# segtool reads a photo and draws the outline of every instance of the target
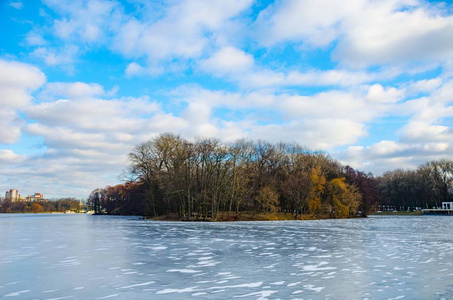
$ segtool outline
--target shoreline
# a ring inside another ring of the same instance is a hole
[[[315,215],[305,214],[299,215],[297,219],[293,214],[287,213],[254,213],[256,214],[248,213],[240,213],[237,215],[229,215],[225,212],[223,215],[221,212],[216,220],[206,219],[193,217],[191,220],[187,220],[186,217],[181,217],[180,215],[174,214],[158,216],[156,217],[144,216],[143,219],[148,220],[158,221],[189,222],[236,222],[259,221],[306,221],[315,220],[338,219],[367,218],[362,216],[343,218],[333,218],[328,215]]]
[[[406,211],[399,211],[395,212],[391,211],[385,211],[381,212],[373,212],[368,215],[374,215],[378,216],[380,215],[389,216],[393,215],[398,216],[398,215],[403,216],[421,216],[423,215],[421,211],[414,211],[410,212]]]

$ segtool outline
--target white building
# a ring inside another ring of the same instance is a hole
[[[5,200],[9,200],[13,202],[21,200],[20,199],[20,193],[19,195],[18,190],[12,189],[11,189],[5,193]]]
[[[29,202],[42,201],[43,199],[43,194],[39,193],[35,193],[34,195],[28,195],[25,199],[25,201]]]
[[[453,210],[453,202],[442,202],[442,209],[447,210]]]

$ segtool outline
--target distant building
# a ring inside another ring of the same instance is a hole
[[[442,202],[442,209],[446,210],[450,210],[453,209],[453,202]]]
[[[441,207],[432,209],[423,209],[422,212],[423,214],[428,215],[453,215],[453,202],[442,202],[442,203]]]
[[[43,194],[39,193],[35,193],[34,195],[29,195],[26,197],[26,201],[29,202],[42,201],[43,199]]]
[[[11,202],[15,202],[20,200],[20,195],[18,191],[19,190],[11,189],[5,193],[5,200],[10,200]]]

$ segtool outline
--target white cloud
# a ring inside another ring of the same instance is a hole
[[[26,109],[27,116],[32,119],[48,126],[61,127],[67,127],[84,131],[89,131],[93,132],[100,131],[115,131],[122,130],[128,132],[135,132],[143,127],[146,117],[160,111],[159,105],[152,102],[148,102],[148,98],[138,99],[121,99],[107,100],[91,98],[84,98],[76,101],[72,100],[60,100],[53,102],[41,103]]]
[[[440,86],[436,81],[437,88],[431,91],[429,96],[409,101],[401,106],[406,110],[411,112],[412,116],[405,126],[400,130],[403,141],[412,143],[417,141],[422,143],[435,142],[446,142],[451,143],[453,140],[453,130],[449,124],[448,119],[453,117],[453,80],[443,82]]]
[[[20,139],[21,129],[22,124],[23,126],[24,121],[19,117],[14,109],[6,109],[0,111],[0,127],[2,128],[0,131],[0,143],[5,144],[11,144],[16,142]]]
[[[28,32],[25,39],[28,45],[35,46],[41,46],[45,44],[46,43],[42,36],[43,35],[39,33],[34,31],[30,31],[29,34]]]
[[[0,99],[2,99],[2,106],[8,101],[8,103],[14,102],[17,103],[25,103],[29,100],[30,96],[27,92],[38,88],[43,85],[46,80],[45,75],[36,67],[26,64],[14,61],[8,61],[0,59],[0,83],[2,86],[2,95]],[[15,94],[12,96],[8,97],[8,94],[3,93],[3,91],[8,92],[10,88],[11,92],[21,92],[21,94]]]
[[[260,13],[255,25],[258,33],[258,38],[263,45],[270,46],[285,41],[299,41],[310,46],[325,46],[334,41],[341,32],[340,24],[343,19],[349,15],[360,10],[363,1],[348,1],[348,5],[338,1],[330,1],[326,0],[318,1],[311,1],[289,0],[291,1],[276,2]]]
[[[404,141],[422,141],[426,142],[431,141],[447,141],[453,139],[453,132],[451,128],[447,126],[431,124],[427,122],[418,121],[412,120],[402,129],[403,137]],[[451,109],[449,113],[453,112]]]
[[[255,62],[254,57],[237,48],[231,47],[224,47],[216,52],[206,60],[202,60],[199,64],[200,69],[210,74],[215,77],[225,78],[230,81],[238,83],[241,88],[248,89],[278,88],[307,86],[326,87],[330,86],[339,87],[349,87],[392,79],[402,74],[423,72],[427,69],[414,70],[414,69],[389,68],[373,71],[363,71],[353,70],[346,68],[336,68],[328,70],[309,69],[304,71],[292,70],[280,70],[276,71],[266,67],[262,66]],[[141,66],[129,64],[126,73],[143,73],[143,69]]]
[[[242,134],[253,139],[260,138],[275,141],[284,140],[294,141],[312,147],[327,149],[354,143],[367,134],[367,128],[368,124],[390,113],[396,108],[401,98],[400,91],[393,88],[370,86],[354,92],[350,92],[335,90],[320,93],[310,96],[303,96],[287,94],[275,94],[266,92],[238,93],[227,93],[220,91],[212,91],[194,87],[187,87],[175,92],[174,98],[189,104],[183,117],[191,124],[205,124],[213,110],[226,110],[224,120],[232,128],[236,125]],[[222,136],[224,123],[216,123],[216,120],[211,118],[209,123],[217,127],[218,136]],[[193,117],[187,119],[188,111]],[[209,134],[216,131],[210,129]],[[235,131],[236,136],[239,131]]]
[[[425,96],[396,104],[395,109],[397,113],[410,118],[402,122],[402,127],[398,129],[397,140],[385,140],[377,142],[369,146],[349,146],[347,150],[335,155],[340,159],[356,168],[363,169],[379,173],[397,168],[414,168],[427,161],[445,158],[450,158],[453,154],[453,131],[450,120],[453,116],[453,81],[443,81],[439,78],[429,80],[422,80],[409,85],[404,88],[408,94],[429,93]]]
[[[375,175],[380,175],[385,172],[393,170],[397,168],[408,169],[414,169],[427,161],[436,160],[450,157],[453,153],[453,149],[449,143],[440,142],[426,143],[407,143],[384,140],[367,147],[359,146],[351,146],[342,152],[334,154],[335,157],[341,160],[344,164],[348,164],[357,169],[374,172]]]
[[[27,160],[27,155],[20,155],[15,153],[11,150],[7,149],[0,149],[0,163],[18,163],[23,162],[26,158]]]
[[[230,20],[251,5],[252,1],[238,1],[240,0],[215,2],[203,0],[183,1],[173,3],[162,12],[162,17],[157,19],[141,20],[130,18],[125,21],[114,38],[113,49],[131,58],[146,57],[151,68],[155,69],[163,62],[169,63],[172,59],[185,60],[201,57],[218,40],[222,40],[223,32]]]
[[[441,78],[435,78],[433,79],[424,79],[413,82],[408,83],[406,87],[405,87],[407,94],[412,95],[417,95],[420,93],[428,93],[433,91],[441,86],[443,82]]]
[[[25,39],[28,45],[33,46],[37,46],[30,54],[31,56],[42,60],[49,66],[58,66],[65,70],[68,74],[73,74],[80,55],[94,47],[98,47],[104,45],[112,34],[117,31],[120,26],[123,15],[122,8],[116,1],[103,0],[70,1],[46,0],[43,3],[59,16],[53,20],[53,25],[49,27],[46,26],[36,27],[26,35]],[[51,17],[42,8],[39,13],[43,16]],[[49,37],[54,36],[45,40],[44,36]]]
[[[170,131],[176,131],[189,126],[183,120],[161,111],[159,105],[153,102],[148,97],[138,98],[126,98],[107,100],[91,97],[87,97],[47,102],[38,102],[24,109],[29,121],[24,127],[24,131],[30,136],[38,137],[42,140],[46,150],[44,154],[18,158],[6,162],[1,172],[8,177],[9,182],[15,182],[20,189],[40,191],[47,196],[69,196],[86,197],[93,188],[118,182],[117,176],[127,167],[127,155],[136,144],[143,142],[161,132]],[[96,85],[83,83],[74,83],[88,87],[95,87],[94,91],[100,92],[103,88]],[[64,83],[63,90],[68,97],[71,84]],[[0,154],[6,158],[13,157],[10,151]],[[81,96],[75,93],[75,97]]]
[[[209,58],[201,62],[201,68],[206,71],[215,75],[220,74],[231,74],[236,75],[239,73],[250,70],[254,64],[254,59],[252,55],[244,53],[242,50],[232,47],[224,47],[216,52]]]
[[[363,12],[346,21],[344,38],[340,38],[333,57],[346,64],[357,66],[376,65],[390,63],[429,61],[433,60],[438,62],[452,58],[453,40],[449,37],[453,36],[453,16],[443,16],[441,12],[422,3],[407,7],[395,1],[389,1],[387,5],[371,2]]]
[[[117,1],[94,0],[82,1],[68,1],[46,0],[45,4],[62,15],[62,19],[56,19],[53,26],[54,32],[59,38],[73,42],[78,41],[85,43],[103,43],[105,35],[110,29],[114,29],[118,24],[120,17],[121,19]]]
[[[272,46],[279,43],[292,42],[308,46],[322,47],[337,42],[333,54],[333,58],[343,65],[354,67],[366,67],[372,65],[395,64],[432,61],[440,63],[447,59],[452,59],[453,41],[453,17],[444,13],[445,9],[427,2],[414,0],[393,0],[377,1],[360,0],[348,1],[347,5],[341,2],[323,1],[304,1],[292,0],[272,4],[265,10],[261,12],[254,26],[258,33],[258,40],[265,46]]]
[[[31,92],[37,89],[45,83],[46,77],[40,70],[33,66],[13,61],[0,60],[0,104],[2,108],[0,112],[0,136],[0,143],[14,143],[20,138],[20,128],[23,122],[18,116],[17,111],[26,107],[31,99]]]
[[[44,89],[40,95],[40,98],[49,99],[55,99],[60,97],[67,98],[77,99],[81,98],[85,98],[98,96],[102,96],[106,95],[106,93],[101,85],[94,83],[89,84],[82,82],[67,82],[69,83],[61,82],[53,82],[47,84]]]
[[[144,73],[146,73],[145,68],[138,64],[134,62],[133,62],[129,64],[128,65],[125,72],[125,73],[127,77],[130,77],[143,74]]]
[[[379,85],[373,85],[368,87],[364,87],[360,90],[354,91],[347,91],[331,90],[326,92],[322,92],[311,96],[300,96],[296,95],[292,96],[284,95],[279,97],[278,104],[288,117],[333,118],[351,119],[361,122],[370,122],[379,117],[392,112],[395,103],[402,99],[401,95],[401,91],[394,88],[389,88],[385,89]]]
[[[360,122],[332,117],[323,119],[315,118],[306,118],[281,124],[257,125],[252,126],[251,131],[248,137],[252,139],[261,139],[276,142],[285,141],[290,142],[294,142],[312,149],[319,150],[329,150],[335,147],[356,142],[358,138],[366,134],[364,124]]]
[[[405,95],[404,91],[402,90],[391,87],[385,89],[382,85],[378,84],[373,84],[375,85],[370,86],[368,93],[366,97],[369,101],[373,102],[384,103],[394,103],[400,100],[402,100]]]
[[[77,59],[79,52],[79,47],[75,45],[68,45],[61,49],[57,49],[42,47],[36,48],[30,55],[37,58],[44,60],[45,64],[52,66],[61,66],[69,73],[73,73],[73,69],[74,69],[73,65]]]
[[[23,7],[23,3],[20,1],[10,1],[9,5],[14,8],[17,9],[22,9]]]

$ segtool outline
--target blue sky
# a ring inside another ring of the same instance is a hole
[[[95,188],[118,183],[118,176],[127,166],[127,153],[136,145],[164,132],[174,132],[188,139],[199,137],[216,137],[226,142],[242,138],[295,142],[312,149],[326,151],[335,158],[358,169],[377,174],[397,168],[415,168],[425,161],[452,157],[453,135],[453,7],[451,3],[439,1],[397,0],[310,1],[298,0],[276,1],[231,0],[227,1],[189,0],[184,1],[104,0],[65,1],[59,0],[25,1],[0,1],[1,43],[0,50],[0,189],[17,188],[23,195],[40,192],[49,197],[74,196],[84,198]]]

